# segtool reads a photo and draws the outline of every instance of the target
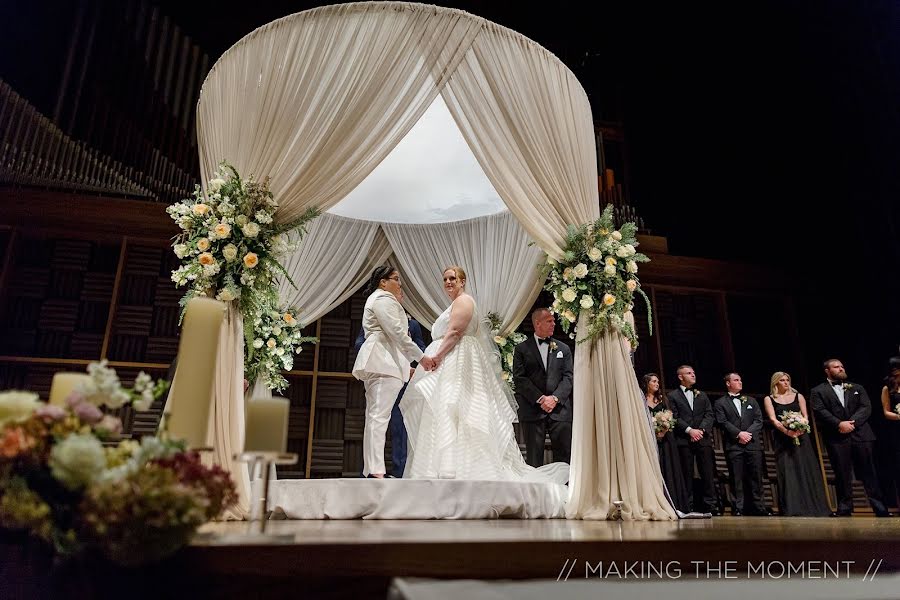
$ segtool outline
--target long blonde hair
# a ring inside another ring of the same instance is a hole
[[[792,381],[790,375],[786,372],[779,371],[774,373],[771,377],[770,382],[770,397],[774,398],[776,394],[777,388],[776,384],[782,377],[786,376],[790,382]],[[790,386],[788,391],[796,393],[799,391],[792,386]]]

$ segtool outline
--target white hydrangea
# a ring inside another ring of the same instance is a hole
[[[9,422],[16,422],[26,420],[40,405],[38,394],[30,392],[10,390],[12,391],[0,392],[0,427]]]
[[[106,456],[100,441],[91,434],[71,434],[53,447],[48,464],[54,477],[67,488],[73,490],[78,490],[93,482],[106,466]]]
[[[265,224],[269,224],[274,220],[271,214],[265,211],[258,211],[255,215],[255,220],[260,223]]]

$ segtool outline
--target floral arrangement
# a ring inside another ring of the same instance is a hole
[[[122,423],[99,410],[101,405],[148,404],[165,392],[166,384],[149,382],[146,375],[139,376],[141,383],[130,389],[123,388],[114,372],[103,364],[93,364],[89,369],[93,382],[71,393],[64,407],[40,403],[36,394],[17,391],[0,392],[0,529],[23,531],[53,545],[58,552],[67,554],[89,549],[98,550],[119,564],[138,564],[161,558],[183,546],[199,525],[218,515],[223,508],[236,501],[236,491],[228,473],[217,467],[203,467],[196,453],[188,452],[181,442],[147,436],[139,443],[128,440],[110,444]]]
[[[190,286],[181,301],[182,308],[194,296],[209,296],[225,302],[236,302],[244,318],[245,336],[245,369],[253,371],[255,377],[263,377],[269,386],[286,384],[280,373],[284,361],[266,360],[250,345],[264,334],[256,329],[266,321],[261,316],[272,312],[295,315],[296,311],[280,306],[276,290],[278,277],[283,276],[295,285],[279,261],[280,257],[296,249],[310,221],[320,214],[313,207],[292,222],[275,224],[275,214],[278,204],[268,186],[268,180],[257,182],[251,177],[244,181],[232,165],[222,162],[208,183],[206,193],[198,185],[192,198],[183,200],[168,207],[167,212],[183,231],[174,239],[173,250],[182,263],[171,275],[176,286]],[[291,337],[292,343],[280,345],[285,353],[293,355],[301,342],[316,342],[315,338]]]
[[[808,419],[800,412],[796,411],[786,411],[781,414],[780,420],[781,424],[789,431],[798,431],[802,433],[809,433],[811,430]],[[799,437],[793,440],[794,444],[799,446],[800,442]]]
[[[275,310],[260,310],[256,312],[252,330],[256,336],[246,344],[245,376],[250,382],[260,377],[266,378],[268,387],[279,392],[287,387],[288,383],[281,373],[281,369],[289,371],[293,368],[294,354],[302,353],[302,343],[318,341],[315,337],[306,337],[302,335],[302,325],[295,318],[296,311],[291,308],[283,312]]]
[[[653,418],[654,429],[656,433],[661,433],[669,431],[674,428],[676,421],[671,410],[666,409],[654,413]]]
[[[518,332],[514,332],[507,336],[501,336],[503,320],[498,314],[491,312],[486,315],[490,328],[491,334],[500,354],[500,358],[502,371],[502,377],[513,392],[515,388],[512,370],[514,353],[515,346],[527,339],[525,335]]]
[[[634,327],[625,319],[625,314],[632,309],[635,291],[643,296],[648,308],[648,323],[652,331],[649,300],[642,290],[637,276],[639,263],[650,261],[647,256],[637,252],[636,227],[635,223],[627,223],[617,230],[613,221],[613,206],[607,205],[599,219],[593,223],[569,227],[565,240],[563,258],[559,261],[549,257],[542,269],[547,278],[544,288],[553,294],[554,300],[551,310],[559,316],[563,328],[566,332],[577,323],[579,312],[586,311],[589,318],[588,330],[578,342],[591,340],[611,327],[621,332],[636,349],[638,340]],[[575,338],[574,332],[569,336]]]

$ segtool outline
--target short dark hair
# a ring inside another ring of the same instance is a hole
[[[839,359],[835,358],[829,358],[823,362],[823,369],[828,369],[831,363],[836,362],[843,362]]]
[[[739,376],[740,376],[739,373],[733,371],[725,374],[723,379],[726,384],[730,379],[732,375]]]
[[[680,372],[684,369],[690,369],[694,370],[692,366],[687,364],[683,364],[676,369],[676,375],[681,373]]]
[[[390,278],[393,273],[398,272],[395,267],[388,265],[384,265],[375,268],[373,271],[366,289],[366,293],[370,294],[379,289],[379,283],[383,280]]]
[[[540,317],[544,312],[553,314],[550,309],[546,307],[538,307],[533,310],[531,314],[532,321],[534,321]]]

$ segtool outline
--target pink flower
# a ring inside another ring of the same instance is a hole
[[[78,405],[86,401],[86,396],[78,391],[73,391],[68,396],[65,401],[67,405],[70,409],[74,409]]]
[[[26,451],[34,445],[34,440],[27,436],[21,427],[11,428],[6,430],[5,434],[0,442],[0,455],[9,458],[13,458],[22,452]]]
[[[55,421],[63,419],[67,414],[66,410],[61,407],[54,405],[43,405],[35,411],[35,415],[43,418],[49,421]]]
[[[106,415],[95,425],[95,429],[102,429],[114,435],[121,433],[122,429],[122,421],[118,418],[110,415]]]
[[[102,420],[104,415],[101,410],[92,404],[86,402],[82,402],[73,407],[74,414],[83,422],[89,424],[97,423]]]

